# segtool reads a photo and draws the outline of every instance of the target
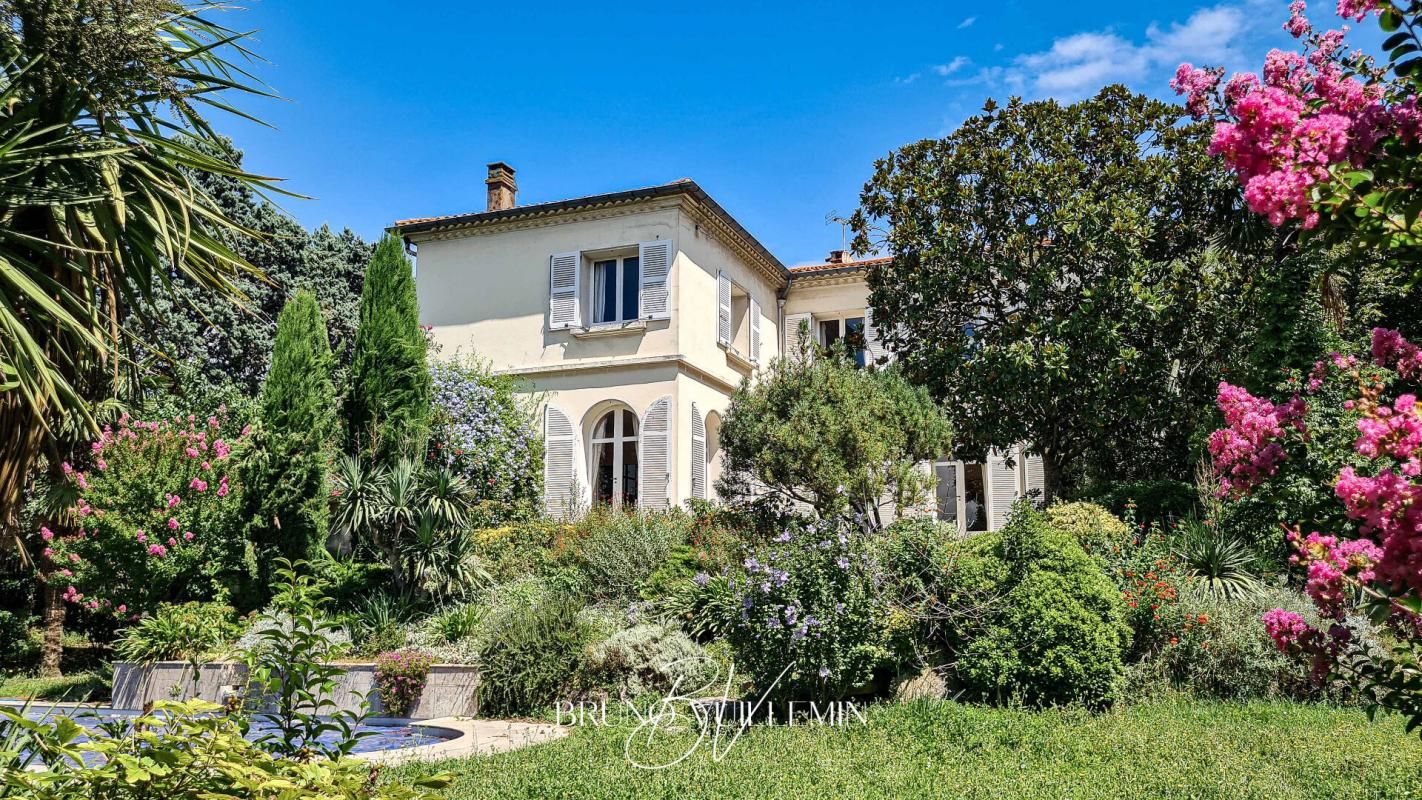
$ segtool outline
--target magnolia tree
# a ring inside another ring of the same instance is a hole
[[[242,502],[237,493],[233,451],[243,446],[247,431],[224,433],[229,424],[223,413],[202,421],[191,417],[153,422],[131,421],[126,415],[91,445],[91,470],[64,467],[77,499],[72,510],[73,528],[57,534],[48,528],[40,529],[47,579],[64,586],[63,599],[90,609],[131,617],[150,611],[161,601],[210,598],[215,592],[239,588],[251,570],[252,555],[241,531]]]
[[[1383,707],[1407,714],[1410,729],[1422,725],[1422,425],[1416,393],[1422,385],[1422,350],[1393,330],[1374,329],[1368,358],[1335,354],[1320,362],[1287,401],[1276,403],[1223,383],[1217,400],[1228,427],[1213,433],[1208,447],[1222,476],[1222,494],[1274,494],[1304,522],[1287,531],[1294,563],[1307,570],[1306,590],[1330,625],[1326,631],[1309,625],[1297,614],[1275,608],[1263,620],[1279,649],[1312,657],[1317,677],[1337,674],[1355,681],[1370,712]],[[1359,23],[1374,14],[1386,33],[1387,65],[1345,47],[1346,28],[1318,31],[1306,17],[1304,0],[1294,0],[1285,29],[1302,42],[1301,52],[1270,51],[1262,75],[1236,74],[1221,86],[1222,71],[1181,65],[1172,84],[1194,116],[1216,120],[1210,149],[1238,173],[1249,207],[1279,227],[1291,226],[1391,258],[1415,258],[1422,201],[1415,189],[1422,177],[1422,112],[1415,97],[1422,78],[1422,1],[1399,5],[1383,0],[1339,0],[1338,15]],[[1348,614],[1354,607],[1392,630],[1386,647],[1360,640]],[[1320,482],[1332,490],[1333,505],[1301,501]]]

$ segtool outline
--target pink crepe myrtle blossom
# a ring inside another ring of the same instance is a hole
[[[1338,16],[1360,22],[1371,12],[1381,12],[1379,0],[1338,0],[1337,7]]]
[[[1304,14],[1306,7],[1304,0],[1295,0],[1289,5],[1290,17],[1283,27],[1295,38],[1302,38],[1312,32],[1312,25]]]
[[[149,546],[148,551],[149,555],[154,557],[161,558],[165,556],[167,552],[167,548],[160,544],[154,544]]]
[[[189,542],[193,541],[194,535],[192,531],[185,531],[183,534],[183,539]]]
[[[1244,493],[1263,480],[1273,475],[1287,456],[1282,444],[1288,429],[1301,427],[1305,404],[1301,397],[1296,396],[1286,403],[1276,405],[1266,399],[1255,397],[1243,388],[1222,382],[1217,393],[1217,403],[1224,416],[1226,427],[1215,431],[1209,439],[1208,448],[1216,467],[1225,477],[1221,484],[1221,493]]]
[[[167,521],[167,527],[171,530],[177,530],[180,526],[180,524],[176,518],[170,517]]]
[[[194,477],[189,484],[189,488],[193,489],[200,493],[205,492],[208,487],[208,483],[200,478]]]
[[[53,540],[55,534],[48,527],[42,526],[39,530],[42,540],[47,542]]]

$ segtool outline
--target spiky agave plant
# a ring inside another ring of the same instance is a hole
[[[1181,525],[1181,534],[1176,546],[1177,553],[1185,563],[1187,573],[1197,580],[1202,590],[1217,597],[1232,599],[1256,595],[1263,585],[1255,571],[1256,559],[1246,543],[1198,520],[1188,520]]]

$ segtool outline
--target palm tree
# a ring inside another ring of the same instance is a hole
[[[225,237],[253,234],[226,216],[194,180],[195,172],[228,175],[262,192],[276,191],[272,180],[245,172],[212,153],[224,152],[206,115],[214,109],[252,119],[230,105],[230,96],[266,94],[236,62],[252,60],[240,35],[210,20],[224,5],[202,0],[187,5],[171,0],[0,0],[0,291],[0,538],[23,547],[17,512],[42,456],[53,473],[96,428],[94,409],[103,399],[116,397],[141,346],[124,326],[124,320],[142,320],[152,298],[178,276],[223,297],[241,300],[233,278],[256,271],[223,242]],[[46,626],[56,643],[64,618],[56,587],[47,587]],[[46,648],[45,671],[57,672],[57,647]],[[82,435],[63,436],[65,425]]]
[[[225,6],[201,0],[187,6],[168,0],[5,0],[0,3],[0,85],[5,93],[0,115],[0,237],[0,522],[13,536],[17,507],[31,470],[57,425],[70,416],[94,432],[93,404],[116,394],[132,362],[128,350],[137,346],[121,323],[132,314],[141,319],[150,299],[179,275],[226,298],[242,298],[232,279],[255,270],[223,242],[224,234],[251,234],[229,218],[193,181],[195,171],[229,175],[261,191],[275,190],[270,180],[245,172],[216,156],[217,135],[204,115],[212,109],[238,114],[226,98],[233,94],[264,94],[233,59],[251,60],[240,35],[210,20],[210,14]]]

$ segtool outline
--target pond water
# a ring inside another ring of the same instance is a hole
[[[363,723],[354,727],[354,731],[361,736],[353,749],[356,753],[394,750],[434,744],[458,734],[443,728],[399,724],[383,725]],[[25,715],[32,720],[43,720],[56,715],[68,716],[88,730],[95,730],[101,724],[135,718],[140,713],[99,707],[68,707],[32,708]],[[246,739],[254,740],[276,729],[253,717]],[[319,738],[323,744],[333,744],[339,739],[336,733],[326,733]]]

